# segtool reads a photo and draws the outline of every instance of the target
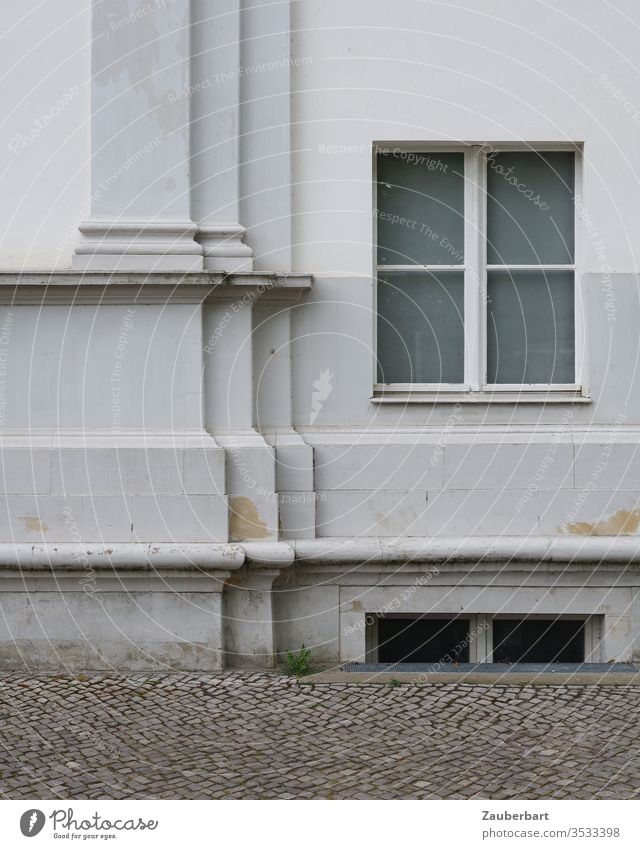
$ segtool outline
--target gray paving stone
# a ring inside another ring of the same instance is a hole
[[[640,791],[640,687],[598,686],[525,687],[454,684],[390,687],[382,685],[328,684],[300,685],[275,673],[224,672],[205,675],[95,675],[82,680],[69,676],[3,676],[0,680],[0,773],[2,798],[247,798],[636,798]]]

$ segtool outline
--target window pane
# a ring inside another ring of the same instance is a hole
[[[378,621],[378,662],[385,663],[442,663],[447,657],[452,662],[469,663],[469,649],[470,619],[426,619],[422,618],[408,619],[397,619],[382,617]]]
[[[544,383],[574,383],[574,276],[572,271],[490,271],[488,275],[487,334],[488,338],[487,363],[487,383]]]
[[[584,622],[571,620],[503,619],[493,619],[493,663],[584,663]]]
[[[378,382],[383,383],[463,383],[464,376],[464,273],[460,271],[437,272],[390,273],[381,275],[378,284]]]
[[[489,264],[572,264],[574,259],[574,154],[570,152],[502,152],[489,155],[487,167],[487,260]]]
[[[464,155],[460,153],[417,153],[398,150],[377,156],[377,220],[378,264],[406,265],[413,264],[464,264]]]

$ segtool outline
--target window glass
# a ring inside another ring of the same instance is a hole
[[[504,619],[494,619],[493,624],[493,662],[498,663],[577,663],[584,662],[584,622],[568,620]]]
[[[487,264],[574,264],[574,154],[570,152],[496,152],[489,155],[487,165]]]
[[[574,275],[571,270],[549,271],[488,271],[487,295],[487,383],[541,384],[574,382]]]
[[[446,662],[469,663],[469,641],[470,623],[468,619],[435,619],[419,618],[413,619],[381,617],[378,621],[378,663],[404,663],[408,662],[427,663],[441,663]]]
[[[445,153],[420,153],[395,150],[377,155],[377,223],[378,265],[448,265],[464,263],[464,156],[461,152]]]
[[[383,383],[462,383],[464,379],[464,273],[460,271],[425,272],[380,273],[378,287],[378,382]]]

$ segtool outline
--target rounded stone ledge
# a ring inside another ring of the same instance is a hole
[[[0,571],[6,574],[10,569],[32,572],[58,570],[66,572],[90,568],[96,570],[121,571],[129,574],[137,572],[153,572],[167,570],[194,571],[198,572],[213,570],[234,571],[241,568],[245,561],[245,555],[241,546],[233,544],[186,544],[182,545],[162,544],[138,544],[132,543],[96,545],[89,543],[54,543],[39,545],[2,543],[0,547]]]
[[[374,538],[355,540],[332,538],[290,541],[294,548],[296,562],[304,565],[430,563],[474,563],[483,562],[536,563],[640,565],[640,537],[577,537],[503,537],[417,538],[397,540],[386,538]]]
[[[279,542],[265,543],[242,543],[246,559],[246,564],[250,566],[267,567],[287,567],[293,565],[295,558],[295,552],[289,543]]]

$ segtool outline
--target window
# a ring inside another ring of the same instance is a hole
[[[370,663],[434,663],[440,665],[450,663],[566,663],[599,662],[603,659],[601,646],[604,616],[583,614],[563,615],[464,614],[400,613],[391,615],[372,612],[366,614],[366,660]]]
[[[493,661],[497,663],[582,663],[585,658],[585,623],[581,621],[558,619],[508,619],[496,618],[493,622]]]
[[[383,396],[440,393],[504,400],[527,393],[535,398],[552,392],[579,395],[576,363],[575,226],[576,149],[499,149],[487,144],[467,146],[464,150],[414,151],[389,145],[376,147],[377,378],[376,393]]]
[[[451,662],[469,663],[469,642],[470,623],[469,619],[421,618],[380,618],[377,624],[378,662],[386,663],[415,662],[425,663],[432,662],[442,662],[443,658],[451,658]]]

